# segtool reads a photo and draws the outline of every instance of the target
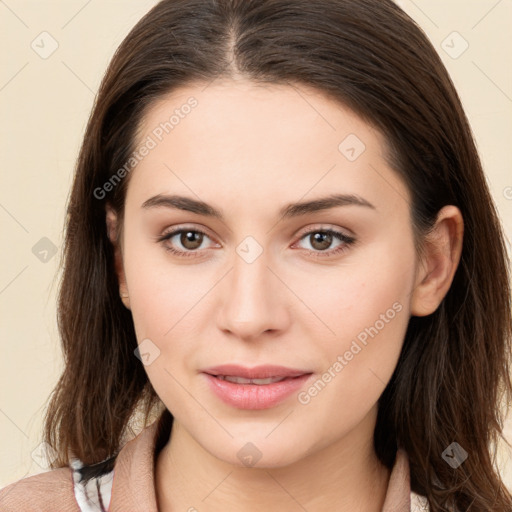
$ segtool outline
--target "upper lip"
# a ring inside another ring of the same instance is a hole
[[[295,377],[311,373],[313,372],[276,365],[263,365],[252,367],[246,367],[235,364],[226,364],[207,368],[201,371],[211,375],[234,376],[250,379],[263,379],[273,377]]]

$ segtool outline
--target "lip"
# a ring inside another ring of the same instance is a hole
[[[210,390],[222,401],[227,404],[240,409],[255,410],[267,409],[276,406],[285,400],[291,395],[299,391],[311,377],[314,373],[306,371],[289,368],[281,366],[268,365],[249,368],[236,365],[222,365],[201,371],[206,379]],[[215,375],[228,375],[251,379],[275,377],[285,377],[281,381],[268,384],[239,384],[220,379]]]
[[[261,379],[273,377],[296,377],[312,372],[308,370],[304,370],[275,365],[262,365],[250,368],[235,364],[225,364],[208,368],[202,370],[202,372],[212,375],[224,375],[242,377],[250,379]]]

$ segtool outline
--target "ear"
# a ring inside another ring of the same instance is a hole
[[[121,241],[119,238],[118,233],[120,228],[117,214],[113,208],[107,203],[106,210],[106,224],[108,237],[114,247],[115,265],[115,269],[119,284],[119,293],[122,301],[126,308],[130,310],[130,304],[124,269],[122,253]]]
[[[433,230],[426,237],[424,244],[424,254],[420,263],[416,278],[414,290],[412,294],[411,307],[411,314],[415,316],[427,316],[435,311],[447,293],[450,287],[461,257],[464,227],[462,215],[459,209],[451,204],[442,208],[439,212]]]

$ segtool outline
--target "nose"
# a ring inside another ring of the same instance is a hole
[[[249,262],[235,253],[233,267],[222,283],[219,312],[217,318],[218,327],[223,331],[243,340],[256,340],[266,333],[275,335],[285,330],[290,320],[287,302],[292,294],[268,263],[265,251],[255,261]]]

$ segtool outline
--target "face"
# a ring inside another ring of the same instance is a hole
[[[346,440],[371,435],[378,401],[397,363],[411,311],[411,299],[417,271],[407,187],[386,162],[384,139],[376,130],[341,105],[308,88],[227,81],[177,90],[151,106],[141,125],[136,146],[150,148],[131,173],[127,191],[121,241],[120,284],[128,299],[147,374],[157,394],[191,439],[216,458],[239,465],[244,451],[259,453],[260,465],[285,465]],[[277,365],[298,371],[303,377],[289,377],[279,383],[233,384],[203,372],[224,363],[250,368],[263,365]],[[211,206],[210,212],[193,204],[195,200]],[[308,207],[289,206],[297,203],[310,203]],[[317,201],[338,196],[337,201]]]

